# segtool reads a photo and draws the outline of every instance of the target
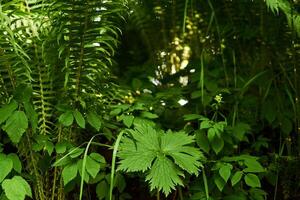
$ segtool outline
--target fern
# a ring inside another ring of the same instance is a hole
[[[198,175],[199,167],[203,167],[201,161],[204,158],[202,154],[198,149],[191,146],[194,141],[194,137],[188,135],[183,132],[178,132],[174,133],[170,131],[164,132],[160,130],[156,130],[149,125],[136,125],[135,130],[129,130],[130,136],[123,139],[120,145],[120,151],[118,155],[120,159],[120,164],[118,170],[129,172],[147,172],[146,180],[150,183],[151,190],[157,189],[163,192],[167,196],[176,185],[183,185],[182,178],[184,175],[183,171],[193,174]]]

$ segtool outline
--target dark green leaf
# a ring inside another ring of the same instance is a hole
[[[87,119],[88,123],[98,131],[100,130],[101,126],[101,122],[100,118],[97,114],[93,112],[89,112],[87,115]]]

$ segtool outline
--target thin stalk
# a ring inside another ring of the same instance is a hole
[[[205,190],[206,200],[209,200],[210,196],[209,198],[209,191],[208,186],[207,179],[204,167],[202,170],[203,181]]]
[[[182,30],[183,36],[185,32],[186,20],[187,13],[188,3],[190,1],[186,0],[185,1],[185,6],[184,10],[183,25]]]
[[[114,179],[115,170],[116,162],[117,150],[118,152],[119,145],[121,141],[122,137],[124,133],[124,131],[121,131],[117,138],[117,139],[114,146],[112,158],[111,175],[110,185],[109,196],[109,200],[112,200],[113,195]]]
[[[160,193],[158,188],[157,191],[157,195],[156,193],[157,200],[160,200]]]

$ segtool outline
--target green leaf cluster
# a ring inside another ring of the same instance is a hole
[[[149,181],[151,190],[157,189],[162,191],[167,196],[175,186],[179,185],[183,186],[182,177],[184,177],[184,170],[190,174],[198,175],[202,162],[204,158],[201,152],[196,148],[191,145],[194,143],[194,137],[190,136],[183,132],[173,132],[169,131],[165,132],[161,130],[156,130],[153,126],[140,124],[135,126],[135,129],[128,130],[128,136],[122,139],[118,155],[120,159],[120,163],[118,170],[129,172],[147,172],[146,180]]]

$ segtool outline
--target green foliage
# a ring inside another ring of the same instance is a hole
[[[135,130],[129,130],[129,137],[123,138],[120,147],[119,156],[121,160],[118,169],[127,172],[136,172],[140,171],[144,172],[149,171],[146,179],[150,184],[151,190],[157,189],[160,190],[167,195],[171,192],[171,189],[175,189],[175,185],[184,185],[180,177],[180,176],[184,176],[182,170],[192,174],[198,175],[198,169],[202,165],[200,161],[204,159],[199,150],[189,145],[194,142],[194,138],[185,134],[184,132],[173,133],[169,131],[165,133],[160,130],[156,130],[149,125],[136,125]]]
[[[26,180],[19,176],[15,176],[11,179],[7,179],[2,182],[2,187],[5,193],[6,197],[10,200],[25,200],[25,196],[32,197],[32,194],[30,186],[27,182]]]
[[[0,199],[18,200],[30,198],[39,200],[90,199],[145,199],[156,194],[158,200],[161,192],[172,199],[249,199],[253,200],[268,199],[296,199],[299,195],[298,177],[299,159],[299,90],[300,26],[299,1],[278,0],[252,1],[247,0],[235,1],[188,1],[80,0],[55,0],[50,2],[39,0],[1,0],[0,8]],[[150,186],[150,194],[143,190]],[[115,171],[117,162],[119,171]]]

